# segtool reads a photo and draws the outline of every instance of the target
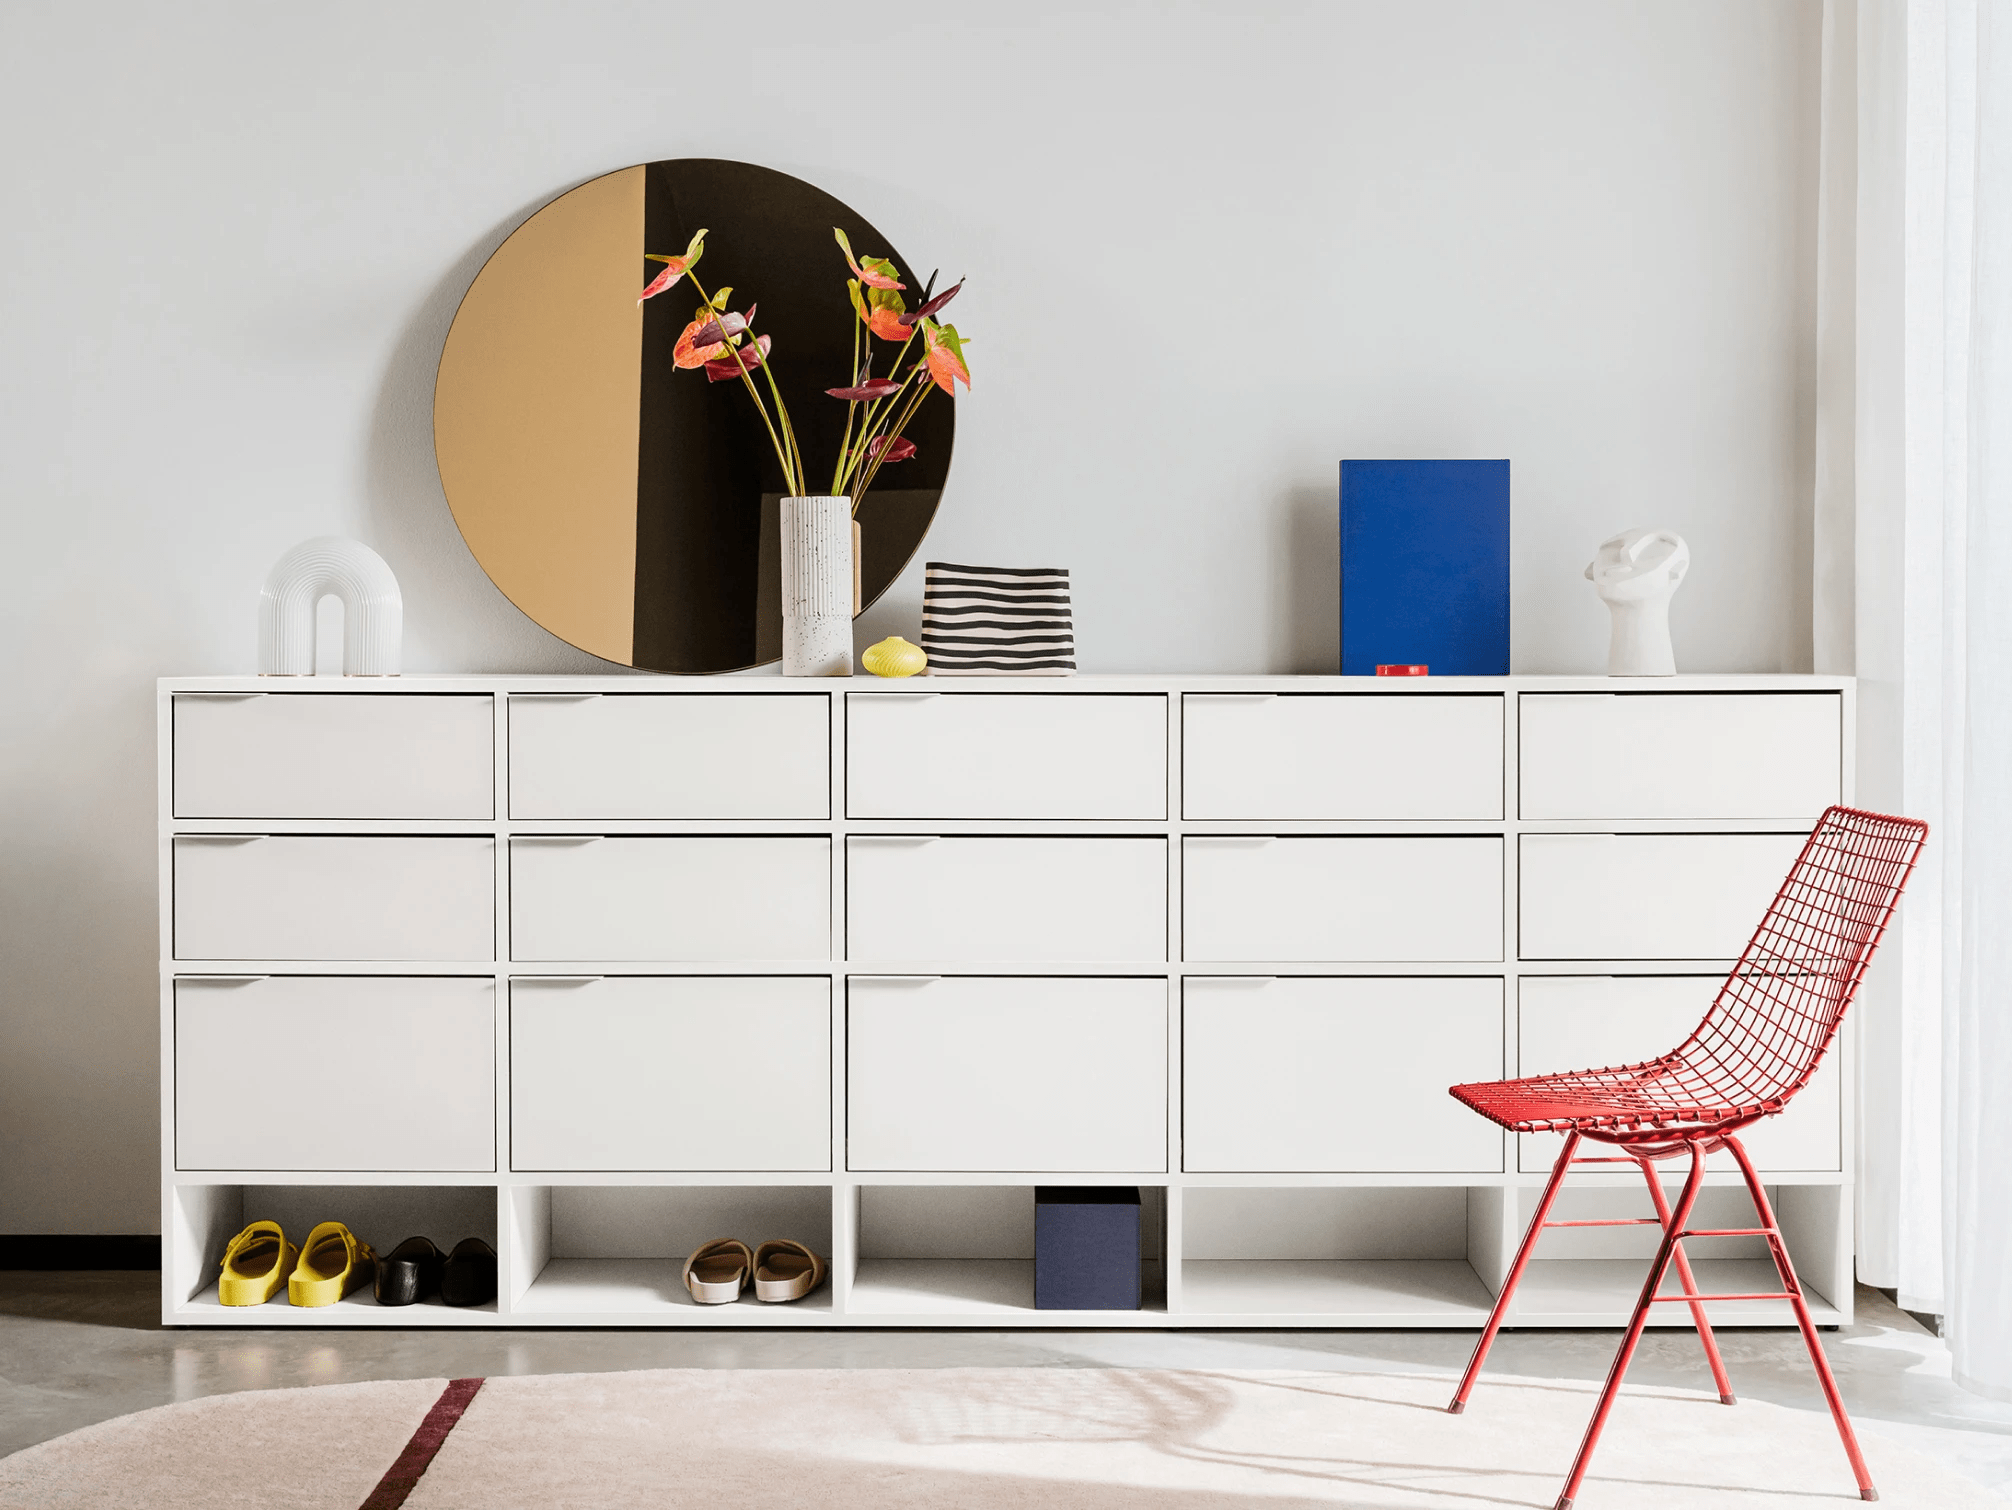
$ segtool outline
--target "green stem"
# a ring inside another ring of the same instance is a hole
[[[852,510],[855,515],[861,502],[873,483],[888,451],[901,436],[905,428],[934,389],[934,383],[926,380],[910,401],[896,424],[888,433],[878,456],[871,461],[870,467],[860,482],[852,502]]]
[[[791,472],[790,456],[775,428],[753,382],[740,350],[727,341],[728,351],[733,357],[748,392],[762,418],[783,470],[786,489],[796,485]],[[701,296],[707,307],[711,309],[711,297],[698,282],[694,274],[687,272],[687,276]],[[776,395],[778,407],[786,430],[788,422],[778,391]],[[774,381],[771,373],[769,380],[773,391]],[[720,311],[714,311],[713,318],[718,318]],[[769,365],[763,362],[764,370]]]
[[[845,427],[833,474],[832,495],[837,496],[842,489],[846,460],[850,449],[852,430],[857,408],[857,400],[848,402]],[[853,387],[860,383],[859,364],[860,323],[856,320],[852,323],[853,349],[851,367]]]
[[[845,489],[845,482],[864,460],[864,449],[882,415],[883,408],[892,406],[901,399],[907,384],[921,368],[920,361],[911,369],[908,377],[902,380],[903,388],[881,400],[874,401],[869,407],[863,426],[860,451],[854,455],[846,471],[846,478],[841,480],[841,490]],[[909,327],[911,333],[897,350],[889,368],[890,376],[898,370],[900,362],[915,338],[919,325]]]

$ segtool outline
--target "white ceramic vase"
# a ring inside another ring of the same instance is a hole
[[[785,676],[850,676],[852,672],[852,613],[854,601],[853,536],[850,499],[844,496],[783,497],[780,504],[781,598],[783,618],[782,671]]]

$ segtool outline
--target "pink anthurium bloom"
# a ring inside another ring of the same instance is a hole
[[[705,362],[705,371],[709,382],[727,381],[739,377],[745,372],[753,372],[763,366],[771,345],[771,337],[764,335],[751,342],[734,349],[733,354]]]
[[[691,239],[685,253],[679,256],[670,256],[662,254],[645,254],[645,259],[665,263],[664,268],[646,287],[638,301],[638,305],[668,289],[697,263],[703,251],[703,242],[708,230],[701,228]]]
[[[910,338],[911,332],[896,311],[890,308],[875,306],[870,308],[867,320],[868,328],[874,335],[886,340],[902,342]]]
[[[848,239],[842,229],[834,227],[834,237],[855,277],[870,287],[887,290],[897,290],[905,288],[896,275],[897,270],[892,262],[883,257],[868,257],[856,260]]]
[[[717,357],[724,355],[728,348],[723,339],[701,347],[697,345],[696,338],[709,321],[694,320],[685,329],[675,344],[673,354],[674,365],[681,369],[694,369]]]
[[[828,395],[851,402],[869,402],[888,397],[901,391],[904,385],[887,379],[873,379],[848,388],[834,388],[826,390]]]
[[[962,356],[962,342],[954,327],[925,321],[926,363],[931,378],[939,388],[955,397],[955,381],[962,380],[968,390],[971,384],[970,372]]]
[[[905,437],[897,437],[890,443],[886,436],[875,436],[868,446],[868,454],[884,463],[896,463],[914,456],[917,449],[914,443]]]

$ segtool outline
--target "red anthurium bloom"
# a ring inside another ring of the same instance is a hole
[[[886,379],[868,380],[851,388],[835,388],[826,390],[829,395],[850,402],[868,402],[878,400],[900,392],[904,385]]]
[[[900,462],[915,455],[917,449],[914,443],[905,437],[895,438],[890,444],[885,436],[877,436],[869,443],[868,454],[886,463]],[[883,449],[886,454],[881,456]]]
[[[935,314],[948,304],[961,289],[964,280],[960,279],[959,283],[928,300],[912,313],[901,316],[901,323],[906,326],[911,326],[919,320]]]
[[[735,349],[733,354],[705,362],[705,371],[709,382],[727,381],[740,377],[743,373],[758,370],[764,363],[771,345],[771,337],[764,335],[753,341]]]
[[[723,356],[728,348],[724,340],[716,340],[702,347],[697,344],[696,338],[706,326],[715,322],[695,320],[687,326],[675,344],[673,354],[674,365],[681,369],[694,369],[717,357]]]
[[[844,230],[834,227],[834,236],[844,255],[848,265],[856,277],[867,286],[880,289],[897,290],[905,288],[896,275],[897,270],[892,262],[883,257],[868,257],[856,260]]]
[[[954,327],[925,321],[926,363],[931,378],[939,388],[955,397],[955,381],[962,380],[968,390],[971,383],[969,371],[961,352],[962,342]]]

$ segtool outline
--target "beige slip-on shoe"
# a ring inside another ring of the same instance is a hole
[[[730,1238],[709,1241],[693,1252],[683,1266],[683,1281],[695,1302],[702,1305],[725,1304],[737,1300],[747,1283],[753,1268],[753,1257],[745,1242]]]
[[[773,1240],[762,1243],[754,1252],[753,1267],[757,1300],[773,1303],[793,1301],[808,1295],[822,1284],[826,1275],[826,1262],[804,1244],[790,1240]]]

